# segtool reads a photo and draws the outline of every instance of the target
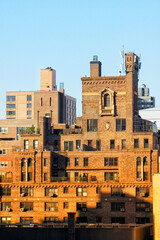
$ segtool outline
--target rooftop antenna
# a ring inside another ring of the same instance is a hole
[[[125,72],[124,69],[124,56],[125,58],[124,49],[124,45],[122,45],[122,51],[120,51],[120,55],[122,59],[122,63],[120,64],[120,68],[123,76]]]

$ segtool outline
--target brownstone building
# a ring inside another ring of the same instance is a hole
[[[76,218],[78,223],[135,223],[139,224],[152,222],[152,204],[153,200],[152,185],[152,180],[154,173],[159,173],[159,136],[156,129],[156,125],[139,117],[137,105],[138,93],[138,57],[133,53],[130,52],[125,55],[126,69],[126,75],[113,77],[101,77],[101,63],[96,59],[90,62],[90,77],[82,77],[82,104],[83,108],[81,128],[66,129],[63,124],[51,126],[51,118],[40,118],[40,134],[21,134],[21,145],[14,149],[12,153],[13,161],[4,178],[1,178],[1,221],[14,223],[19,222],[63,222],[67,221],[68,212],[76,212]]]

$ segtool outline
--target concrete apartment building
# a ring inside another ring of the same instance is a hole
[[[53,68],[40,69],[40,91],[28,91],[6,92],[6,119],[31,119],[36,121],[36,126],[38,126],[40,117],[46,116],[51,118],[51,122],[55,124],[61,123],[65,123],[69,125],[74,125],[76,118],[76,99],[70,96],[66,95],[64,89],[57,91],[56,80],[56,72]]]
[[[153,187],[152,183],[153,175],[159,172],[159,137],[155,124],[140,118],[138,114],[138,58],[134,53],[130,52],[125,54],[126,76],[115,76],[107,77],[101,76],[101,62],[96,59],[90,62],[90,77],[82,77],[82,128],[75,127],[75,128],[66,129],[64,125],[60,124],[56,126],[52,124],[53,115],[49,118],[39,115],[40,134],[21,134],[19,145],[12,150],[12,162],[7,169],[3,164],[4,178],[1,177],[1,222],[22,223],[41,222],[66,222],[69,212],[75,213],[77,223],[108,224],[112,224],[116,223],[127,224],[131,223],[135,224],[152,223],[153,219]]]
[[[155,97],[151,96],[149,96],[149,88],[147,88],[145,84],[142,84],[140,88],[138,88],[138,108],[139,110],[143,109],[154,108],[155,106]]]

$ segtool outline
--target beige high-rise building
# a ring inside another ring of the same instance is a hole
[[[40,69],[40,91],[26,91],[6,92],[6,119],[31,119],[35,120],[38,127],[40,118],[45,116],[51,118],[52,123],[65,123],[72,126],[75,122],[76,116],[76,99],[70,96],[66,95],[64,89],[57,91],[56,78],[56,72],[53,68]]]

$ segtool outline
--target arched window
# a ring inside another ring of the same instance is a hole
[[[148,161],[147,157],[144,157],[143,160],[143,164],[144,166],[148,165]]]
[[[108,93],[104,95],[104,107],[110,107],[110,95]]]
[[[141,158],[139,157],[137,157],[137,166],[141,166]]]
[[[27,159],[23,158],[21,160],[21,167],[24,167],[25,165],[26,160]]]

